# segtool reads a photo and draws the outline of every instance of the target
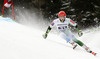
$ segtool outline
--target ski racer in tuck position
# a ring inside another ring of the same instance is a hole
[[[91,49],[84,44],[84,43],[77,39],[75,37],[72,33],[68,27],[69,24],[76,27],[76,28],[78,32],[79,37],[80,36],[84,35],[83,34],[81,30],[80,31],[77,24],[69,18],[66,18],[66,13],[64,11],[60,11],[58,15],[59,18],[56,19],[51,23],[46,32],[43,36],[45,39],[47,38],[48,34],[53,27],[56,26],[57,28],[61,33],[61,37],[73,46],[73,48],[74,50],[77,46],[78,45],[82,47],[88,52],[94,55],[96,55],[96,53],[90,50]]]

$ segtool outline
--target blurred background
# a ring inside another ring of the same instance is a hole
[[[77,23],[78,23],[79,27],[83,29],[91,27],[98,27],[100,24],[100,1],[98,0],[13,0],[14,9],[15,13],[16,21],[20,23],[27,23],[31,24],[35,21],[39,22],[40,23],[46,25],[46,23],[49,24],[53,21],[52,20],[56,19],[58,16],[57,17],[58,12],[62,10],[66,12],[67,16],[66,17],[70,18]],[[4,13],[4,17],[9,17],[13,18],[12,13],[12,11],[10,7],[9,9],[5,9]],[[0,14],[1,14],[3,6],[4,0],[0,0]],[[35,18],[36,20],[33,19]]]

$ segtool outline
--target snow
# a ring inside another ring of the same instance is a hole
[[[36,28],[33,28],[22,25],[11,21],[12,22],[5,21],[0,21],[0,59],[99,59],[100,57],[99,51],[100,49],[100,45],[99,41],[100,37],[99,38],[100,34],[99,31],[94,32],[85,34],[82,37],[78,38],[85,43],[87,45],[94,51],[98,53],[98,55],[97,56],[93,56],[92,54],[86,52],[85,50],[78,46],[75,50],[73,50],[71,45],[67,43],[62,39],[58,36],[54,34],[50,33],[47,38],[48,39],[44,39],[42,36],[42,35],[44,32]],[[0,18],[0,20],[2,20],[2,18]],[[11,20],[10,18],[9,20]]]

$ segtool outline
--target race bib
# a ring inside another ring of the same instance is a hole
[[[58,26],[58,30],[63,30],[67,29],[67,26]]]

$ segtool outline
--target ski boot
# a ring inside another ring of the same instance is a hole
[[[86,49],[85,47],[85,50],[95,56],[96,56],[97,53],[96,53],[92,51],[87,47]]]

